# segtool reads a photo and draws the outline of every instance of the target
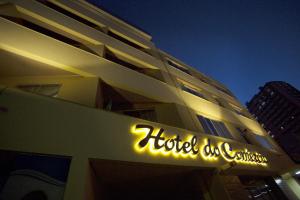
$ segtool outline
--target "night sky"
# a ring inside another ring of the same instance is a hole
[[[89,0],[112,14],[145,31],[151,35],[156,46],[209,76],[225,84],[238,98],[243,104],[251,99],[254,94],[258,92],[258,87],[268,81],[279,80],[286,81],[300,90],[300,0],[293,0],[210,0],[152,0],[148,1],[140,0]]]

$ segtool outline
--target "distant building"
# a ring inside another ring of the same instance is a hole
[[[268,132],[270,136],[274,138],[283,149],[296,163],[300,164],[300,91],[291,85],[285,82],[279,81],[267,82],[263,87],[260,87],[260,92],[253,97],[249,103],[246,104],[249,110],[254,116],[264,127]]]

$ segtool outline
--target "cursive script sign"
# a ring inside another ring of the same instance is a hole
[[[194,135],[191,135],[185,138],[181,138],[179,135],[175,135],[172,137],[166,137],[164,128],[154,128],[153,126],[144,124],[138,124],[132,127],[132,132],[139,135],[134,145],[135,150],[140,153],[148,150],[151,154],[155,155],[159,153],[166,156],[171,155],[175,157],[189,157],[195,159],[198,155],[205,160],[208,161],[218,160],[221,157],[227,161],[230,162],[234,161],[238,163],[247,164],[252,164],[266,166],[267,164],[267,158],[259,153],[255,152],[251,152],[246,149],[244,150],[234,150],[231,144],[227,142],[220,142],[216,145],[212,144],[211,140],[206,138],[200,138]],[[204,140],[200,143],[200,139]]]

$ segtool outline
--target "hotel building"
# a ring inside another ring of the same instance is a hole
[[[300,197],[300,186],[291,174],[297,170],[291,160],[225,86],[159,49],[153,43],[150,35],[136,28],[83,0],[0,0],[0,170],[0,200],[59,199],[68,200],[155,199],[195,199],[199,200],[262,199],[296,199]]]

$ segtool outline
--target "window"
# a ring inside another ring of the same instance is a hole
[[[234,111],[236,114],[244,116],[245,117],[249,118],[249,116],[248,116],[244,113],[243,109],[231,103],[228,104],[231,106],[233,112]],[[255,115],[254,116],[255,118]]]
[[[189,71],[187,70],[189,69],[186,69],[173,62],[169,60],[167,60],[167,63],[171,66],[187,74],[191,75]]]
[[[102,28],[98,25],[77,15],[51,2],[47,0],[38,0],[39,2],[52,9],[67,16],[84,24],[88,26],[97,30],[102,31]]]
[[[193,73],[193,76],[199,80],[211,86],[224,93],[225,93],[230,96],[234,98],[235,98],[233,94],[228,90],[225,88],[220,87],[222,86],[218,86],[218,83],[214,83],[217,81],[211,80],[196,72],[197,73]]]
[[[239,112],[241,111],[235,110],[234,111],[235,113],[239,115],[243,115],[244,117],[243,113]]]
[[[214,87],[223,92],[232,97],[234,97],[233,94],[232,94],[228,91],[218,86],[214,85]]]
[[[268,141],[268,139],[263,136],[262,136],[255,134],[254,135],[254,136],[256,140],[261,146],[266,148],[269,149],[273,149],[273,145]]]
[[[292,121],[295,117],[293,116],[292,116],[290,117]]]
[[[135,71],[146,75],[156,79],[160,81],[164,82],[164,80],[163,76],[160,71],[161,70],[155,69],[145,68],[139,67],[134,64],[130,63],[130,61],[126,60],[125,59],[106,48],[105,51],[105,58],[113,62],[121,65]]]
[[[64,43],[68,44],[72,46],[96,55],[98,54],[83,44],[79,42],[65,36],[61,34],[55,32],[49,29],[47,29],[39,25],[26,20],[21,18],[12,17],[8,16],[0,15],[2,17],[8,20],[13,22],[30,29],[42,34],[48,36],[52,38],[60,41]]]
[[[219,106],[226,108],[226,107],[219,98],[215,97],[214,98],[216,102],[217,102]]]
[[[18,88],[28,92],[30,92],[47,96],[52,97],[57,97],[59,90],[61,86],[62,85],[56,84],[45,84],[43,85],[22,85],[18,86]]]
[[[242,129],[238,127],[236,129],[240,134],[242,136],[246,143],[251,144],[250,140],[248,139],[246,134],[247,130],[248,129]]]
[[[122,37],[119,35],[109,30],[108,33],[108,35],[128,45],[133,47],[146,53],[152,56],[150,52],[147,52],[151,49],[147,49],[133,42],[129,41],[130,40],[123,38],[125,37]]]
[[[49,200],[53,199],[58,200],[62,200],[62,197],[68,177],[69,169],[72,157],[48,155],[44,154],[31,154],[22,152],[6,151],[0,150],[0,167],[1,171],[0,176],[0,200],[11,200],[15,199],[20,200]]]
[[[202,94],[194,89],[191,88],[183,84],[181,84],[181,88],[182,90],[192,94],[196,96],[200,97],[204,99],[206,99],[203,94]]]
[[[199,77],[201,76],[196,74],[197,77],[196,78],[201,81],[207,84],[210,84],[209,81],[205,80],[203,77]]]
[[[197,115],[197,117],[199,121],[204,129],[205,133],[213,135],[227,138],[232,139],[232,137],[230,133],[226,127],[223,122],[217,121],[203,117],[204,116]]]

